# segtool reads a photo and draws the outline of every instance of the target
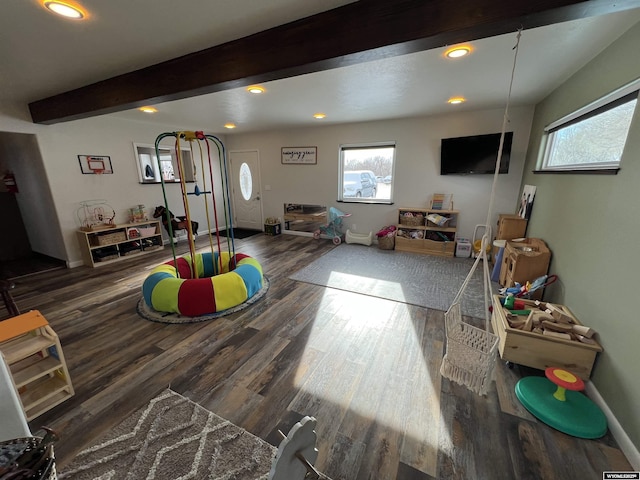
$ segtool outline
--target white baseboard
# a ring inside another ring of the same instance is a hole
[[[82,260],[78,260],[76,261],[67,261],[67,268],[70,268],[68,269],[79,267],[84,265],[84,261]]]
[[[291,230],[283,230],[283,233],[286,234],[298,236],[313,237],[313,233],[311,232],[307,232]]]
[[[638,449],[631,440],[592,382],[585,382],[585,392],[604,413],[608,423],[608,427],[618,444],[635,471],[640,471],[640,453]]]

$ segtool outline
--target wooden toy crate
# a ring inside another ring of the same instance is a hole
[[[551,253],[546,244],[543,240],[535,238],[528,238],[519,242],[507,241],[504,249],[502,262],[499,279],[499,283],[505,287],[510,287],[514,286],[516,282],[524,285],[527,281],[532,282],[541,276],[547,274],[551,257]],[[541,288],[532,298],[540,299],[543,292]]]
[[[589,379],[597,353],[603,351],[599,343],[587,344],[576,341],[560,339],[532,332],[524,331],[510,327],[500,302],[501,296],[493,295],[492,329],[499,338],[498,348],[502,360],[543,370],[552,366],[564,368],[585,380]],[[524,302],[527,309],[531,306],[536,309],[534,300],[517,299]],[[578,320],[566,307],[559,306],[569,314],[577,325],[582,325]]]

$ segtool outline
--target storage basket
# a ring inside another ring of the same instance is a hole
[[[155,235],[156,233],[156,228],[157,227],[154,226],[150,227],[143,227],[139,228],[140,234],[141,237],[145,237]]]
[[[395,246],[395,236],[394,236],[384,235],[386,236],[378,237],[378,248],[384,250],[393,250]]]
[[[418,213],[411,216],[403,215],[400,216],[400,223],[405,226],[424,226],[425,222],[423,215]]]
[[[57,480],[57,475],[55,465],[55,455],[49,455],[54,451],[38,450],[41,438],[39,437],[27,437],[8,440],[0,442],[0,468],[5,468],[10,469],[16,460],[23,454],[29,452],[33,452],[36,458],[41,457],[42,461],[34,477],[43,480]],[[23,478],[21,475],[15,478]],[[11,470],[8,470],[8,474],[10,475]]]
[[[124,230],[115,232],[109,233],[94,236],[95,240],[98,246],[101,246],[113,244],[124,241],[126,241],[126,234]]]
[[[94,259],[95,262],[104,262],[117,259],[119,258],[119,255],[117,254],[112,254],[103,257],[99,257]]]
[[[487,395],[492,380],[497,354],[498,337],[491,333],[463,322],[459,302],[449,308],[445,315],[447,350],[442,362],[440,371],[443,376],[464,386],[481,395]]]

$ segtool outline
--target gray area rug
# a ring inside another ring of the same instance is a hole
[[[63,472],[58,472],[58,479],[79,480],[172,480],[182,478],[199,479],[267,479],[276,450],[273,446],[207,410],[186,398],[170,390],[166,390],[147,405],[126,419],[103,438],[81,452]]]
[[[402,252],[358,245],[342,244],[289,277],[295,280],[368,295],[444,311],[448,309],[473,265],[473,259],[467,258],[443,257]],[[485,315],[482,270],[482,264],[479,264],[462,298],[461,305],[463,315],[484,319]]]

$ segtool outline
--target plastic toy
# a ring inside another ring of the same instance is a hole
[[[343,219],[352,215],[351,214],[347,214],[333,207],[329,207],[329,223],[324,226],[320,226],[319,229],[314,232],[313,237],[318,240],[322,234],[332,237],[332,240],[335,245],[339,245],[345,239],[342,230]]]
[[[584,383],[580,378],[568,371],[557,367],[550,367],[545,370],[546,378],[533,376],[523,378],[516,384],[515,393],[526,409],[543,422],[560,431],[573,436],[581,438],[594,439],[602,437],[607,432],[607,423],[606,418],[601,409],[580,391],[584,389]]]

